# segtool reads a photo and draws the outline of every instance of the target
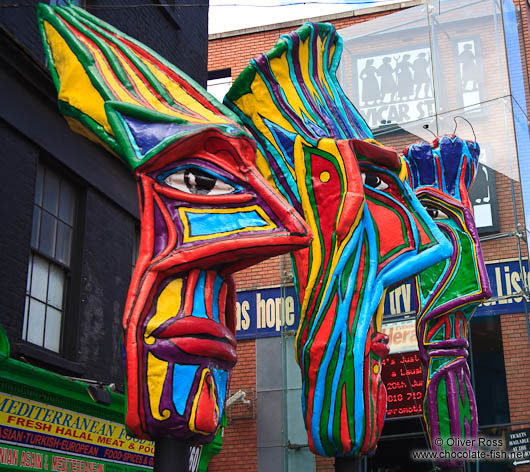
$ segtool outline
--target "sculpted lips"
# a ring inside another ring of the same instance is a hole
[[[388,345],[389,337],[385,333],[377,332],[373,339],[371,343],[372,351],[383,360],[388,356],[390,349]]]
[[[192,355],[203,356],[206,351],[209,357],[219,359],[227,362],[233,365],[236,361],[236,339],[232,332],[225,326],[213,320],[194,316],[186,316],[175,321],[161,331],[156,333],[156,337],[160,339],[168,339],[183,351]]]

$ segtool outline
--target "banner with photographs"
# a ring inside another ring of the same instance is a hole
[[[393,123],[398,124],[421,119],[434,114],[435,110],[434,100],[430,49],[426,46],[377,55],[358,57],[354,62],[354,89],[357,95],[354,99],[355,104],[366,119],[371,128],[376,128],[381,125]]]

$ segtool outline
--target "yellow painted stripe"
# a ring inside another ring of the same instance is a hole
[[[99,73],[100,73],[110,91],[117,100],[139,106],[146,106],[138,98],[134,97],[116,77],[114,73],[100,49],[89,42],[83,37],[79,37],[79,40],[83,42],[85,46],[93,57]]]
[[[149,351],[147,361],[147,382],[149,394],[149,402],[152,416],[157,420],[163,421],[170,417],[170,409],[164,409],[160,414],[160,406],[164,383],[167,375],[169,364],[165,361],[158,359]]]
[[[140,58],[160,83],[165,87],[168,92],[178,104],[190,109],[200,117],[187,115],[189,114],[180,113],[180,116],[190,122],[195,123],[220,123],[233,124],[232,120],[220,114],[216,114],[196,100],[183,88],[179,84],[163,73],[155,66],[142,58]],[[175,114],[180,112],[174,111]]]
[[[384,303],[386,295],[387,289],[388,288],[385,288],[382,295],[381,300],[379,304],[376,312],[375,321],[375,328],[376,332],[381,332],[383,314],[384,310]]]
[[[294,178],[294,169],[288,163],[276,140],[269,129],[263,121],[263,117],[289,132],[297,134],[291,122],[284,117],[271,96],[264,81],[259,74],[256,74],[251,85],[252,92],[242,96],[233,103],[246,115],[250,118],[257,129],[267,140],[270,145],[275,149],[276,153],[280,156]]]
[[[158,299],[155,314],[149,321],[146,328],[144,335],[146,344],[152,344],[155,340],[151,334],[167,320],[177,315],[181,307],[182,297],[181,297],[183,281],[179,278],[172,281],[167,285],[161,293]]]
[[[307,169],[306,166],[303,145],[305,144],[302,138],[298,135],[295,140],[294,149],[294,161],[297,174],[297,184],[301,200],[301,204],[304,211],[304,218],[311,230],[313,235],[313,240],[310,247],[312,262],[309,273],[304,298],[301,304],[299,327],[297,333],[297,341],[306,317],[309,300],[313,293],[313,288],[316,284],[320,269],[322,265],[322,256],[321,233],[316,221],[309,197],[306,182]]]
[[[45,21],[44,25],[47,41],[50,47],[53,59],[53,64],[59,77],[60,85],[58,96],[59,100],[69,103],[72,106],[89,116],[103,127],[109,133],[113,134],[105,113],[103,98],[93,85],[84,67],[72,51],[70,47],[54,27]]]

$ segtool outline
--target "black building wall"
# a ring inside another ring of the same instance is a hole
[[[9,7],[6,2],[0,2],[0,157],[0,268],[0,325],[7,330],[13,356],[60,373],[117,384],[119,389],[124,388],[120,346],[121,320],[131,274],[135,232],[138,225],[138,199],[134,177],[122,162],[98,146],[71,131],[57,109],[57,94],[44,63],[41,41],[37,28],[35,2],[25,1],[21,7]],[[61,351],[57,353],[22,340],[22,335],[34,200],[36,173],[38,161],[64,175],[74,185],[79,199],[69,285],[69,301],[65,309]],[[176,65],[201,84],[206,84],[207,36],[207,6],[167,7],[123,7],[129,3],[117,0],[94,0],[84,5],[88,11],[146,44]],[[205,4],[204,0],[190,0],[186,5]]]
[[[208,23],[208,0],[191,0],[170,2],[161,0],[137,0],[133,1],[117,0],[82,0],[78,3],[89,12],[150,47],[185,72],[204,87],[207,79]],[[38,0],[24,0],[24,2],[15,2],[0,0],[0,25],[12,35],[34,56],[42,63],[44,59],[35,13]],[[174,2],[175,6],[163,6]],[[142,4],[148,4],[143,8]]]

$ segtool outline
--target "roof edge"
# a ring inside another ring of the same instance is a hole
[[[250,34],[288,28],[296,28],[307,21],[316,22],[327,22],[344,18],[357,17],[394,10],[399,10],[427,3],[428,0],[408,0],[391,4],[377,6],[356,10],[302,19],[292,20],[285,22],[278,23],[228,31],[219,33],[213,33],[208,35],[208,41]]]

